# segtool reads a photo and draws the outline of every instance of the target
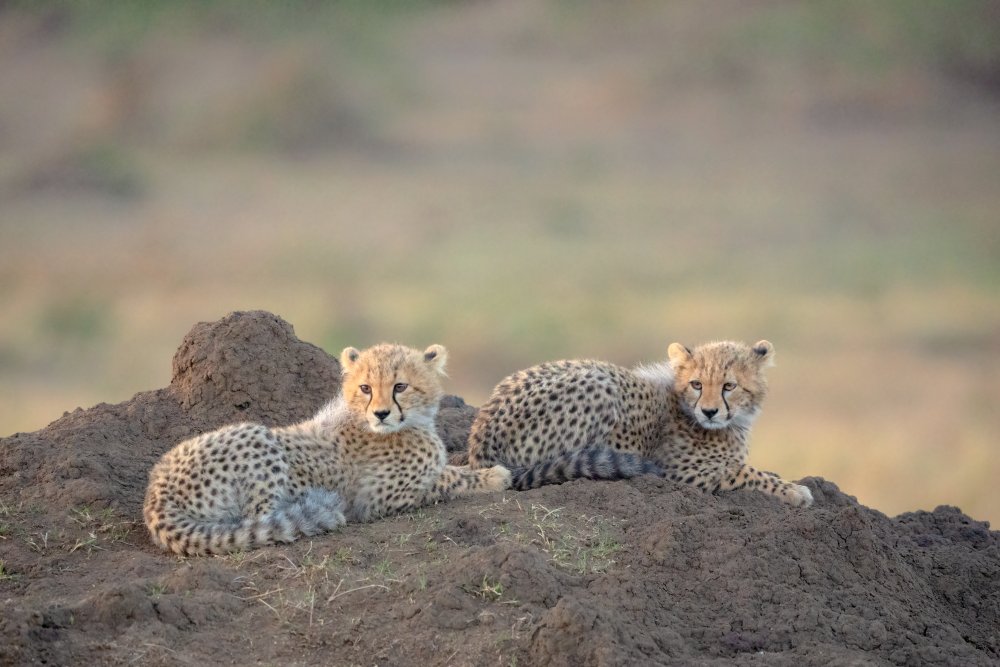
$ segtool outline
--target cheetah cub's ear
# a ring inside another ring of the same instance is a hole
[[[360,356],[360,351],[353,347],[346,347],[341,354],[340,361],[343,371],[346,372],[351,368]]]
[[[423,354],[424,361],[429,364],[431,368],[441,375],[445,375],[445,366],[447,358],[447,350],[441,345],[435,344],[428,347]]]
[[[761,340],[754,344],[752,350],[759,365],[763,368],[767,368],[774,365],[774,347],[768,340]]]
[[[692,354],[691,350],[682,344],[676,342],[669,345],[667,353],[671,366],[676,370],[692,359]]]

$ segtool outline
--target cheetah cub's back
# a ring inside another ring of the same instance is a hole
[[[474,471],[446,466],[446,451],[434,424],[442,389],[446,350],[437,344],[422,352],[399,345],[383,344],[361,351],[348,347],[341,354],[344,377],[341,394],[310,419],[290,426],[273,428],[249,423],[227,426],[180,443],[164,455],[151,471],[143,514],[154,543],[181,555],[215,554],[281,542],[334,529],[347,520],[366,521],[462,493],[503,489],[509,485],[511,473],[501,466]]]

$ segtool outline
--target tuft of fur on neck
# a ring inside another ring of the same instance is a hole
[[[745,431],[749,431],[755,421],[761,412],[761,407],[758,405],[751,410],[740,414],[732,420],[732,425]]]
[[[439,406],[435,406],[418,411],[413,411],[405,413],[405,420],[403,423],[403,428],[420,428],[434,432],[436,432],[436,418]]]
[[[656,386],[662,388],[671,389],[675,381],[675,373],[673,368],[667,360],[649,364],[642,364],[634,368],[632,371],[635,376]]]
[[[344,399],[343,395],[339,395],[326,404],[311,418],[303,422],[301,426],[311,426],[322,429],[334,429],[349,421],[351,415],[349,407]]]
[[[426,410],[415,415],[407,414],[406,421],[402,423],[405,428],[421,428],[427,431],[437,431],[437,407],[433,410]]]

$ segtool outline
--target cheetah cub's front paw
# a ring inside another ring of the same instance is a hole
[[[804,485],[792,484],[788,497],[788,502],[795,507],[809,507],[813,502],[813,496],[810,489]]]
[[[509,469],[501,465],[495,465],[485,470],[483,477],[484,483],[489,490],[505,490],[511,488],[512,479],[512,475]]]

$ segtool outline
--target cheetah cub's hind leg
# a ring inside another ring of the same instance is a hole
[[[746,487],[756,489],[770,495],[775,496],[784,502],[796,507],[809,507],[813,502],[813,497],[809,488],[805,486],[786,481],[774,473],[759,470],[744,463],[736,472],[724,476],[719,486],[719,490],[732,490]]]
[[[276,542],[292,542],[300,536],[311,536],[333,530],[346,522],[344,511],[345,504],[340,495],[334,491],[314,486],[296,497],[285,497],[276,504],[267,521],[274,526],[273,537]],[[266,543],[266,535],[262,538],[261,543]]]

